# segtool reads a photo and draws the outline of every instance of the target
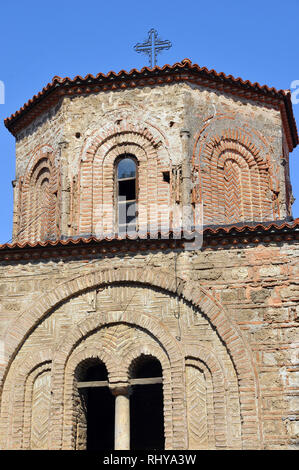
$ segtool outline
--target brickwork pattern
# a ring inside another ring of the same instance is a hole
[[[111,380],[127,380],[131,363],[138,354],[150,353],[161,361],[164,378],[164,394],[165,430],[169,447],[180,448],[188,446],[183,431],[173,426],[171,401],[166,401],[173,393],[170,364],[163,357],[173,351],[173,363],[178,370],[178,380],[180,384],[190,361],[199,361],[196,366],[204,372],[209,399],[206,405],[207,410],[208,448],[280,448],[291,444],[295,438],[294,423],[287,418],[294,413],[296,394],[294,378],[296,374],[295,357],[295,323],[298,294],[294,282],[298,275],[295,258],[296,245],[286,245],[281,249],[275,246],[211,251],[200,253],[180,253],[178,271],[183,277],[179,280],[177,291],[181,297],[181,318],[182,340],[177,342],[178,324],[174,314],[177,310],[176,282],[166,266],[173,261],[173,254],[154,254],[149,270],[145,267],[146,255],[129,255],[125,269],[121,257],[96,261],[104,268],[90,272],[90,267],[79,262],[74,264],[75,272],[67,262],[55,273],[55,264],[35,264],[19,277],[18,270],[23,271],[22,264],[9,274],[11,281],[17,275],[20,280],[19,289],[26,288],[27,302],[23,312],[12,319],[6,335],[6,352],[11,364],[9,371],[5,365],[1,413],[2,429],[11,429],[1,444],[4,448],[21,448],[30,445],[28,434],[29,398],[34,380],[31,372],[51,362],[53,390],[61,391],[61,383],[69,395],[75,397],[74,376],[77,362],[96,356],[106,363],[110,371]],[[124,339],[127,363],[122,372],[91,346],[83,355],[72,362],[86,338],[104,329],[109,332],[111,323],[133,325],[121,334],[107,334],[112,349],[118,346],[130,331],[149,331],[154,340],[143,350],[133,347],[131,354],[126,348],[131,342]],[[75,448],[76,430],[69,424],[64,432],[61,409],[52,404],[51,447]],[[37,294],[29,301],[33,282],[47,289],[38,301]],[[19,297],[12,293],[7,297],[5,305],[12,305]],[[187,420],[183,387],[176,398],[181,400]],[[72,405],[67,412],[69,423],[74,423]],[[14,284],[8,283],[6,272],[5,291],[10,291]],[[56,285],[61,276],[66,276],[66,282]],[[215,339],[221,336],[224,347]],[[115,269],[108,269],[112,259]],[[24,427],[25,437],[18,431]],[[62,402],[57,394],[57,404]],[[191,302],[191,309],[184,302]],[[22,410],[27,402],[27,411]],[[29,387],[24,390],[25,381]],[[70,397],[67,404],[73,403]]]
[[[193,151],[193,201],[203,201],[205,223],[215,223],[215,213],[217,209],[217,223],[228,224],[236,222],[277,220],[282,218],[289,213],[286,208],[286,199],[285,182],[281,182],[280,177],[281,170],[279,167],[281,163],[282,155],[277,160],[273,158],[273,136],[267,142],[258,130],[253,128],[244,120],[239,127],[238,118],[233,113],[224,115],[218,113],[207,121],[198,132],[195,138],[196,142]]]
[[[49,239],[56,239],[59,234],[59,216],[58,212],[59,208],[59,181],[58,177],[59,171],[55,165],[53,151],[49,146],[42,146],[37,152],[30,161],[25,174],[24,178],[19,180],[19,188],[18,186],[20,212],[16,230],[17,232],[16,236],[20,242],[28,241],[30,242],[41,241]]]
[[[120,155],[130,154],[136,157],[138,164],[138,187],[137,191],[139,208],[138,225],[140,230],[147,232],[147,224],[158,226],[159,220],[155,213],[150,214],[148,209],[154,202],[159,206],[169,207],[171,202],[170,197],[170,185],[163,181],[163,171],[168,171],[171,175],[171,162],[166,163],[161,161],[158,157],[156,149],[159,144],[154,138],[146,127],[122,120],[120,124],[111,130],[99,132],[90,140],[90,144],[85,153],[87,157],[81,164],[80,173],[80,200],[78,230],[78,234],[92,234],[103,233],[110,234],[116,232],[116,209],[117,205],[115,199],[115,161]],[[159,217],[164,220],[163,210]]]
[[[242,222],[256,220],[273,220],[273,211],[267,193],[269,186],[267,178],[267,167],[259,155],[259,151],[243,136],[237,131],[227,130],[222,137],[216,136],[207,144],[204,161],[205,165],[209,170],[202,182],[203,199],[206,205],[206,221],[212,220],[214,207],[218,207],[219,223],[230,224],[238,220]]]
[[[187,399],[187,418],[188,424],[189,446],[190,449],[207,449],[209,440],[208,427],[207,404],[207,391],[206,380],[202,372],[199,368],[188,365],[186,368],[186,377],[187,385],[186,383]]]
[[[156,244],[153,249],[138,251],[138,244],[124,245],[123,249],[85,251],[68,247],[67,256],[60,258],[54,246],[46,245],[41,258],[2,258],[0,265],[0,338],[4,343],[4,357],[0,357],[0,447],[4,449],[84,449],[86,445],[86,424],[84,406],[77,389],[80,373],[90,361],[102,361],[107,368],[109,389],[128,384],[135,359],[145,354],[160,360],[163,372],[164,435],[167,449],[278,449],[295,448],[298,437],[297,337],[298,315],[298,240],[278,235],[242,245],[226,242],[206,244],[202,250],[182,251],[179,245]],[[288,150],[279,109],[270,102],[252,101],[194,83],[171,82],[132,88],[108,88],[103,92],[65,97],[55,106],[34,120],[17,135],[17,158],[14,200],[14,240],[31,243],[48,238],[71,237],[115,230],[114,164],[116,158],[127,153],[135,155],[138,165],[139,225],[158,224],[159,220],[148,215],[149,205],[154,203],[161,207],[183,202],[204,203],[204,224],[228,224],[241,222],[282,220],[291,215],[291,191],[288,166]]]
[[[164,394],[165,434],[167,448],[186,448],[187,444],[184,430],[185,426],[182,417],[186,412],[184,404],[184,359],[183,352],[179,353],[179,344],[173,338],[166,328],[169,322],[170,331],[176,327],[169,305],[169,298],[161,293],[158,297],[158,308],[155,308],[154,296],[152,293],[151,311],[160,317],[159,312],[164,298],[164,314],[165,331],[161,331],[161,326],[148,314],[141,315],[141,306],[144,302],[144,287],[140,293],[138,288],[136,293],[126,295],[134,295],[135,300],[130,307],[123,314],[121,305],[116,305],[115,313],[110,294],[104,291],[98,301],[102,312],[107,310],[107,318],[98,315],[90,316],[71,329],[69,333],[57,339],[58,343],[52,363],[53,377],[52,392],[51,431],[51,448],[73,448],[76,437],[73,429],[71,437],[65,434],[61,444],[59,436],[71,429],[73,408],[74,382],[74,371],[78,365],[78,361],[97,355],[106,365],[111,385],[128,382],[128,371],[133,360],[142,354],[150,354],[158,358],[162,364],[164,381],[163,387]],[[25,357],[32,354],[34,346],[40,348],[41,342],[47,347],[55,342],[55,336],[61,332],[61,321],[65,326],[68,322],[65,308],[60,314],[60,322],[54,313],[51,318],[42,323],[32,335],[29,343],[25,342],[23,346]],[[215,446],[221,448],[227,443],[226,430],[232,424],[225,419],[219,426]],[[227,353],[217,341],[215,334],[210,331],[211,339],[218,344],[218,355],[222,356],[227,370],[233,367]],[[193,326],[193,341],[200,341],[200,329]],[[143,338],[144,330],[155,336],[155,340]],[[216,402],[221,403],[221,391],[214,390]],[[19,371],[22,361],[21,352],[15,365]],[[7,399],[14,401],[13,389],[10,394],[6,388]],[[70,357],[71,352],[80,340],[79,350],[75,349]],[[141,334],[140,343],[138,347],[138,330]],[[95,338],[90,332],[99,330]],[[63,430],[61,419],[63,414],[65,422]],[[17,419],[24,414],[20,408]],[[124,322],[123,326],[119,325],[113,326],[117,322]],[[216,422],[217,420],[217,410],[213,410]],[[188,313],[189,319],[189,323],[194,314]],[[128,322],[133,326],[129,330],[126,325]],[[14,418],[10,426],[14,430]],[[139,314],[134,313],[139,305]],[[12,441],[17,444],[16,435]],[[74,363],[72,358],[74,354],[76,358]],[[122,357],[113,357],[120,353]],[[178,422],[176,416],[181,418]],[[154,341],[154,347],[150,344]],[[210,361],[206,360],[210,367]],[[67,309],[72,312],[73,308]]]
[[[227,224],[251,220],[262,221],[282,219],[290,214],[291,187],[289,181],[288,152],[283,143],[285,139],[281,129],[281,116],[277,109],[241,100],[236,101],[228,95],[222,96],[198,87],[192,89],[186,84],[163,85],[163,91],[158,87],[102,93],[66,99],[46,116],[40,118],[17,138],[17,182],[16,197],[19,201],[15,209],[21,241],[27,240],[34,241],[47,237],[72,236],[102,233],[113,233],[116,228],[116,213],[114,163],[117,157],[126,153],[134,154],[138,162],[138,178],[139,228],[147,230],[149,224],[156,225],[162,220],[171,225],[168,213],[168,207],[182,206],[182,143],[179,130],[187,128],[190,133],[190,161],[192,176],[192,203],[204,202],[204,224]],[[43,191],[46,210],[35,223],[42,197],[37,196],[40,184],[45,184]],[[153,215],[153,204],[160,208],[160,216]],[[169,172],[169,182],[163,178],[163,172]],[[211,101],[216,111],[211,115]],[[43,131],[48,140],[43,139]]]

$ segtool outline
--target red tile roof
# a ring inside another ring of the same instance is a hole
[[[188,58],[173,65],[166,64],[162,67],[155,66],[154,68],[144,67],[140,71],[133,69],[129,72],[122,70],[117,73],[111,71],[106,74],[100,73],[95,76],[89,74],[85,77],[77,76],[72,79],[68,77],[64,78],[55,76],[52,81],[22,107],[3,122],[14,136],[39,115],[55,104],[64,96],[71,96],[95,92],[140,86],[157,85],[164,83],[170,83],[178,81],[187,81],[249,99],[268,103],[280,108],[287,134],[290,151],[298,144],[298,133],[292,109],[291,96],[290,90],[277,90],[266,85],[261,86],[258,82],[253,83],[213,70],[193,64]]]
[[[186,242],[193,242],[187,238],[175,238],[172,231],[167,234],[157,233],[157,239],[152,239],[148,233],[139,238],[126,236],[121,238],[114,236],[102,238],[91,237],[85,238],[81,237],[77,238],[71,238],[64,240],[60,240],[30,243],[20,243],[4,244],[0,245],[0,261],[17,261],[23,259],[31,260],[49,258],[85,256],[98,254],[102,255],[123,252],[151,251],[184,248]],[[287,242],[299,240],[299,217],[291,222],[275,222],[267,223],[236,225],[225,227],[206,227],[203,231],[203,247],[221,247],[237,245],[256,245],[260,243],[279,242]]]

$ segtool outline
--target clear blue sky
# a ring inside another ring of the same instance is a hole
[[[172,64],[187,57],[201,66],[238,77],[282,89],[290,88],[291,82],[299,79],[299,43],[298,38],[299,0],[252,0],[245,2],[238,0],[215,0],[208,2],[204,0],[148,0],[78,1],[54,0],[48,1],[19,0],[1,3],[1,26],[0,30],[1,44],[0,78],[5,84],[5,104],[0,105],[0,150],[1,160],[0,183],[1,210],[0,221],[0,243],[4,243],[11,238],[12,222],[12,191],[11,182],[15,177],[14,139],[4,127],[3,119],[9,116],[46,85],[54,75],[73,77],[78,74],[82,75],[142,67],[148,63],[146,57],[133,51],[133,46],[147,37],[148,30],[153,27],[157,29],[161,38],[172,40],[173,47],[159,56],[158,65]],[[299,147],[291,155],[291,175],[294,195],[297,199],[293,207],[293,217],[299,217]],[[294,108],[295,118],[299,124],[299,103]]]

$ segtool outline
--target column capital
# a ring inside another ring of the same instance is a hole
[[[130,385],[126,384],[122,385],[118,385],[110,387],[110,390],[111,392],[115,397],[121,395],[126,396],[130,396],[132,392],[132,388]]]

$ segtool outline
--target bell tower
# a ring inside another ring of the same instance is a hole
[[[299,219],[292,220],[292,193],[289,172],[289,155],[299,142],[289,91],[271,88],[203,68],[186,59],[173,65],[71,78],[57,77],[4,123],[16,139],[16,175],[14,183],[13,243],[0,246],[0,346],[4,345],[0,360],[0,449],[145,450],[291,449],[296,443],[295,377],[298,369],[294,358],[298,321],[298,259]],[[183,231],[187,227],[202,236],[200,245],[194,245]],[[196,222],[200,212],[202,225]]]

